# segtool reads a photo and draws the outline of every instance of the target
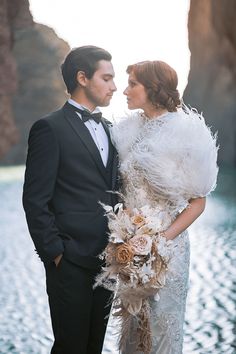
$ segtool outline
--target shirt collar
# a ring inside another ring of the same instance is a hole
[[[68,99],[68,103],[80,109],[89,111],[90,113],[97,113],[101,111],[97,108],[95,108],[95,110],[91,112],[89,110],[89,109],[84,106],[80,104],[74,100],[70,98]]]

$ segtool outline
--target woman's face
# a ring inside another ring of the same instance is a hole
[[[127,88],[125,89],[123,93],[127,96],[127,100],[128,108],[132,110],[135,109],[141,109],[145,110],[145,107],[150,104],[149,100],[148,100],[146,91],[144,86],[139,82],[137,80],[133,72],[132,74],[132,71],[129,75]]]

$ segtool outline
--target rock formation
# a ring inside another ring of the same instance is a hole
[[[0,5],[0,78],[1,82],[0,93],[0,156],[2,165],[17,164],[24,164],[26,155],[28,131],[33,122],[43,115],[61,106],[66,98],[65,87],[60,75],[60,65],[69,49],[68,44],[58,37],[52,29],[46,26],[34,23],[30,14],[28,0],[15,0],[11,1],[3,0]],[[12,145],[18,140],[17,144]]]
[[[0,83],[1,81],[0,89],[0,158],[4,155],[12,144],[16,142],[19,135],[13,118],[12,107],[12,97],[17,89],[17,75],[16,64],[12,50],[14,43],[14,32],[23,28],[27,28],[33,25],[32,17],[28,9],[28,3],[24,0],[13,0],[10,2],[6,0],[1,0],[0,7]]]
[[[190,71],[187,86],[184,95],[185,102],[203,112],[208,125],[212,126],[213,130],[218,131],[218,141],[220,145],[219,156],[219,162],[230,166],[236,165],[236,23],[235,19],[236,13],[236,2],[233,0],[191,0],[190,6],[188,26],[189,34],[189,47],[191,52]]]
[[[28,131],[34,121],[46,113],[54,110],[62,104],[66,98],[65,89],[60,73],[60,65],[69,48],[65,42],[57,37],[54,31],[46,26],[35,24],[30,13],[28,0],[1,0],[0,5],[0,141],[0,164],[21,164],[25,162]],[[190,6],[188,27],[189,31],[189,45],[191,53],[191,59],[189,81],[184,94],[184,101],[203,112],[207,122],[218,134],[220,147],[219,162],[231,165],[236,165],[236,23],[236,0],[190,0]],[[17,140],[17,144],[13,145]]]

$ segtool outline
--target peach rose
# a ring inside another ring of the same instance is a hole
[[[151,238],[149,236],[143,235],[137,235],[130,239],[129,243],[133,250],[136,255],[146,255],[151,252],[152,242]]]
[[[138,214],[139,215],[134,215],[131,219],[132,223],[135,225],[140,227],[141,226],[145,224],[145,219],[142,215]]]
[[[125,264],[129,262],[133,259],[134,253],[133,249],[132,248],[129,244],[125,243],[124,243],[120,245],[119,245],[116,250],[116,260],[118,263]]]

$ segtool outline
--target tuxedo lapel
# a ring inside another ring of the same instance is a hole
[[[106,181],[106,170],[101,158],[101,156],[95,143],[89,131],[82,121],[79,118],[73,108],[70,108],[70,105],[66,103],[64,106],[65,117],[73,129],[81,140],[88,151],[91,155],[97,167],[104,178]]]
[[[118,170],[118,165],[119,161],[118,158],[118,154],[115,148],[114,147],[113,153],[113,157],[112,174],[112,190],[115,190],[117,186]]]
[[[110,140],[110,133],[108,125],[106,122],[106,121],[102,116],[101,121],[101,122],[105,131],[106,131],[108,137]]]
[[[109,146],[108,153],[107,168],[112,165],[111,164],[113,159],[113,152],[114,148],[111,141],[109,128],[107,123],[106,122],[104,118],[103,119],[102,117],[101,122],[106,133],[107,134]]]
[[[112,169],[112,190],[114,190],[117,183],[118,163],[118,154],[115,148],[112,143],[110,135],[109,126],[109,125],[112,126],[112,123],[109,122],[109,120],[107,124],[103,117],[101,120],[101,122],[108,136],[109,142],[109,149],[108,166],[110,165],[110,161],[112,160],[112,165],[111,163]]]

